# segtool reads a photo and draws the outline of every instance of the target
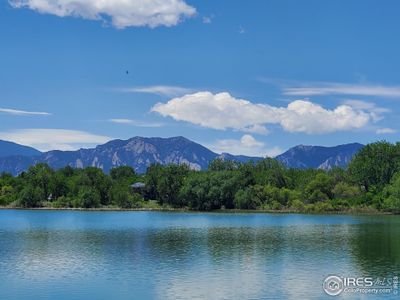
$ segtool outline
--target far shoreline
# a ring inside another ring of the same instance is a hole
[[[256,210],[236,209],[219,209],[207,211],[194,210],[185,208],[125,208],[111,207],[89,208],[65,208],[43,207],[28,208],[20,207],[8,207],[0,206],[0,210],[15,210],[38,211],[66,211],[89,212],[155,212],[190,213],[203,213],[236,214],[278,214],[292,214],[315,215],[373,215],[377,216],[392,215],[400,215],[395,213],[368,209],[357,209],[342,211],[332,211],[310,212],[295,210],[272,210],[260,209]]]

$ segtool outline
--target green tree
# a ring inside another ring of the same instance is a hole
[[[257,162],[254,168],[256,181],[258,184],[269,185],[275,186],[280,188],[288,186],[288,179],[286,175],[286,169],[283,164],[276,160],[271,158],[266,158],[258,162]]]
[[[65,196],[59,196],[54,202],[53,200],[52,206],[55,208],[71,208],[74,206],[74,202],[72,198]]]
[[[27,184],[24,189],[20,192],[19,197],[19,205],[23,207],[29,208],[32,207],[36,207],[40,206],[41,201],[46,200],[44,199],[43,198],[43,193],[40,187],[36,187],[30,184]]]
[[[239,189],[243,189],[247,187],[247,181],[243,182],[242,178],[243,174],[239,171],[227,171],[223,172],[220,172],[211,176],[211,181],[210,185],[217,189],[219,194],[219,199],[218,203],[213,202],[217,209],[222,206],[228,209],[234,208],[234,198],[236,193]]]
[[[250,186],[244,189],[241,189],[236,192],[234,200],[235,208],[242,209],[256,209],[260,207],[262,203],[262,189],[260,189],[260,186]]]
[[[49,188],[50,182],[54,172],[48,165],[43,163],[39,163],[29,168],[25,175],[25,178],[29,184],[35,187],[35,193],[39,193],[41,200],[45,200],[49,197],[51,193]]]
[[[96,208],[100,207],[101,201],[100,202],[101,199],[99,191],[92,187],[88,187],[84,189],[83,189],[79,192],[78,196],[75,201],[74,206],[74,207],[91,208]]]
[[[245,188],[246,186],[242,181],[240,172],[236,170],[234,171],[218,171],[196,172],[191,172],[186,176],[182,187],[179,196],[182,205],[186,205],[194,209],[203,210],[210,210],[223,208],[234,208],[234,198],[237,191],[241,188]]]
[[[128,185],[124,184],[117,184],[112,186],[110,190],[110,195],[111,203],[118,206],[119,207],[127,209],[130,208],[134,207],[137,198],[138,195],[140,199],[142,198],[139,194],[134,195],[131,193],[130,188]]]
[[[162,168],[161,176],[157,179],[157,193],[159,196],[159,200],[162,205],[164,203],[177,207],[183,206],[178,196],[180,190],[183,185],[185,177],[189,172],[189,168],[186,164],[180,165],[171,165],[166,166]]]
[[[328,175],[328,174],[324,172],[320,172],[320,173],[316,175],[316,176],[306,187],[305,191],[307,196],[307,200],[311,203],[328,200],[333,198],[333,193],[332,191],[334,187],[334,182],[333,178]]]
[[[368,192],[375,189],[382,190],[384,186],[390,182],[393,174],[400,170],[400,144],[394,145],[385,141],[381,141],[367,145],[357,153],[349,165],[349,172],[353,180],[364,189]]]
[[[193,172],[185,179],[184,183],[181,188],[179,193],[180,203],[185,204],[191,208],[198,210],[209,210],[214,209],[216,197],[213,193],[215,191],[210,191],[211,186],[210,182],[211,178],[208,173],[198,172]]]
[[[238,170],[239,172],[237,173],[239,177],[238,180],[239,185],[240,183],[240,188],[243,188],[252,185],[256,184],[255,173],[254,163],[251,161],[240,165],[239,169]]]
[[[56,171],[51,177],[49,181],[48,188],[51,195],[52,200],[54,200],[62,196],[66,196],[67,195],[69,191],[67,183],[67,179],[62,172]]]
[[[157,200],[159,199],[158,188],[158,183],[159,179],[162,175],[163,169],[164,167],[160,164],[156,163],[158,164],[151,164],[147,169],[145,177],[146,190],[146,194],[148,199]]]
[[[345,182],[340,182],[335,185],[335,186],[332,191],[333,194],[335,199],[351,199],[359,196],[360,195],[360,191],[358,187]]]
[[[121,166],[113,168],[110,171],[110,176],[112,180],[117,181],[132,181],[134,180],[136,175],[134,170],[132,167],[128,166]]]
[[[237,170],[240,164],[240,163],[230,160],[228,160],[220,158],[216,158],[209,164],[208,169],[210,171],[230,171]]]
[[[272,206],[274,202],[276,202],[280,204],[280,206],[286,206],[290,205],[293,200],[300,199],[301,197],[301,192],[284,188],[280,188],[270,185],[266,185],[263,190],[263,196],[267,205],[271,207]]]
[[[9,185],[2,185],[0,189],[0,206],[5,206],[9,204],[13,201],[14,201],[14,190],[13,186]]]
[[[382,193],[383,199],[383,208],[394,212],[400,212],[400,173],[396,173],[393,177],[393,178],[390,184],[385,187]]]
[[[101,169],[93,167],[89,167],[84,169],[80,176],[78,184],[81,187],[78,189],[83,189],[92,188],[97,191],[100,197],[100,203],[103,205],[107,205],[110,203],[109,194],[109,190],[111,186],[111,181],[109,177],[105,175]]]

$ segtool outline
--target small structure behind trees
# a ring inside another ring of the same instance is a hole
[[[145,198],[146,190],[146,184],[142,182],[135,182],[135,183],[131,185],[132,192],[142,195],[143,198]]]

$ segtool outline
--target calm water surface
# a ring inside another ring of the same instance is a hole
[[[240,214],[131,212],[17,211],[4,209],[0,214],[0,299],[21,299],[25,300],[48,299],[280,299],[322,299],[327,297],[322,290],[322,282],[326,275],[384,277],[400,275],[400,216],[360,216]],[[399,299],[394,295],[376,296],[342,295],[336,298],[361,299],[366,298]]]

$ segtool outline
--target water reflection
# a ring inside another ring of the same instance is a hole
[[[352,255],[360,269],[360,272],[364,275],[372,273],[382,277],[399,275],[400,271],[400,238],[399,223],[397,218],[394,216],[392,217],[387,217],[392,219],[391,222],[377,222],[355,227],[351,240],[351,245]]]
[[[44,218],[38,218],[36,212],[7,211],[0,214],[0,299],[191,299],[319,299],[324,296],[321,286],[324,277],[331,274],[356,276],[360,275],[377,276],[398,273],[400,269],[400,223],[397,217],[352,217],[292,215],[243,215],[135,213],[113,214],[68,213],[48,212]],[[14,227],[10,220],[23,220]]]

